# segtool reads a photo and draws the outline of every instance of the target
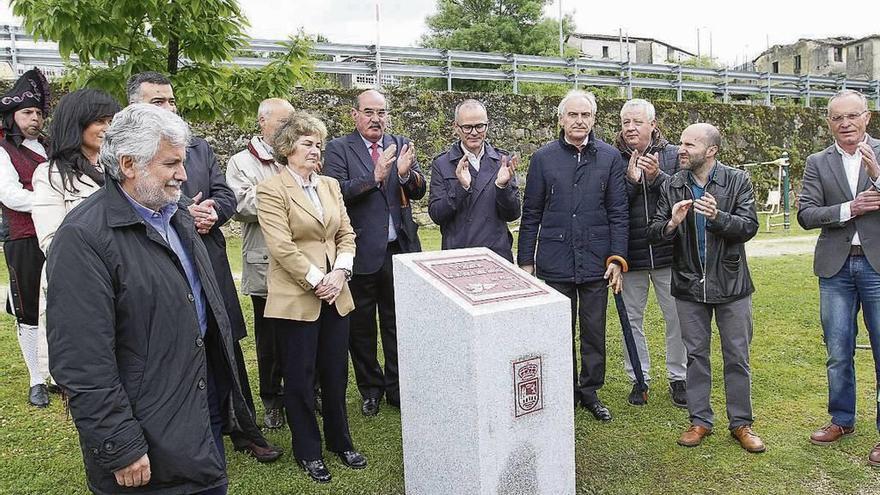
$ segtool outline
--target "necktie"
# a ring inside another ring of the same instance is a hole
[[[374,165],[376,165],[379,159],[380,155],[378,149],[378,144],[374,142],[375,143],[371,143],[371,158]]]

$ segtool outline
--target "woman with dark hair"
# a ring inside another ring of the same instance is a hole
[[[97,162],[98,152],[103,141],[105,131],[120,106],[112,97],[103,91],[92,89],[81,89],[65,95],[60,101],[54,112],[49,128],[52,143],[47,162],[38,167],[33,176],[35,199],[32,213],[41,250],[48,255],[48,249],[55,232],[68,212],[81,201],[99,189],[104,183],[103,171]]]
[[[103,141],[105,132],[114,114],[121,110],[119,105],[107,92],[91,89],[82,89],[70,93],[61,98],[49,126],[51,144],[47,162],[37,166],[32,179],[34,194],[32,217],[40,248],[48,257],[49,245],[67,213],[86,198],[101,188],[104,183],[103,171],[97,162],[98,152]],[[40,285],[39,316],[39,356],[48,360],[45,313],[46,276],[44,268]]]

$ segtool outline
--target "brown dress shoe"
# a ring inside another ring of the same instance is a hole
[[[766,448],[763,442],[752,430],[750,425],[744,425],[731,430],[732,436],[739,442],[743,449],[751,453],[757,453],[764,452]]]
[[[810,437],[810,442],[816,445],[829,445],[836,442],[843,437],[852,434],[854,431],[854,427],[844,427],[833,423],[830,423],[813,432]]]
[[[873,467],[880,467],[880,443],[876,444],[869,454],[868,460],[868,464]]]
[[[712,433],[712,429],[697,425],[691,425],[680,437],[677,442],[679,445],[687,447],[694,447],[700,445],[703,439]]]

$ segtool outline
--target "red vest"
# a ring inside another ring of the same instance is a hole
[[[26,190],[33,191],[32,180],[33,173],[39,164],[45,162],[46,158],[24,146],[16,147],[5,138],[0,138],[0,146],[7,152],[23,186]],[[9,228],[9,240],[13,240],[36,236],[35,228],[30,213],[12,210],[5,205],[2,205],[2,213]]]

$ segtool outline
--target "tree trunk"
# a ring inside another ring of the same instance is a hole
[[[176,74],[178,70],[180,42],[176,35],[172,35],[168,43],[168,48],[167,71],[170,75]]]
[[[177,25],[179,20],[179,12],[173,0],[169,4],[170,18],[168,23],[169,29],[168,51],[167,66],[167,71],[169,75],[173,75],[178,72],[180,45],[179,35],[175,31]]]

